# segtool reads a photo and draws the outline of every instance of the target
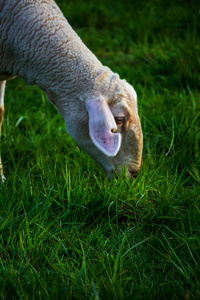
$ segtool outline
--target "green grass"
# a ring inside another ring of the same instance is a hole
[[[62,118],[47,100],[45,94],[36,87],[27,87],[22,80],[18,79],[8,82],[6,91],[4,124],[2,130],[1,149],[6,179],[5,186],[0,187],[0,299],[200,299],[200,101],[200,5],[198,1],[119,1],[86,1],[60,0],[58,3],[71,24],[87,45],[100,59],[104,64],[110,67],[133,85],[138,95],[139,110],[144,136],[144,146],[142,166],[139,176],[131,183],[122,176],[109,182],[103,172],[76,144],[66,132]]]

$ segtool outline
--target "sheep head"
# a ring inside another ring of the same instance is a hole
[[[118,75],[112,73],[112,76],[104,76],[104,79],[96,80],[91,92],[85,94],[80,96],[81,100],[78,104],[73,101],[74,108],[67,109],[72,113],[66,119],[66,128],[69,133],[78,143],[96,162],[100,164],[107,173],[109,178],[112,176],[113,172],[119,174],[123,168],[129,177],[136,177],[139,173],[141,162],[143,143],[143,137],[137,107],[137,98],[136,93],[132,87],[124,80],[120,80]]]

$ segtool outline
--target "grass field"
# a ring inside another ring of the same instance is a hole
[[[11,80],[7,85],[5,101],[5,116],[2,130],[1,149],[6,179],[4,186],[0,188],[0,299],[184,299],[200,299],[200,97],[200,1],[133,0],[69,1],[61,0],[57,2],[73,27],[87,45],[99,58],[102,62],[133,85],[138,95],[138,103],[144,138],[143,160],[140,174],[132,183],[120,177],[109,182],[103,171],[76,144],[66,132],[63,120],[52,105],[46,99],[46,95],[36,87],[27,87],[21,79]]]

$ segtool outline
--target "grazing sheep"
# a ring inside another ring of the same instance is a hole
[[[71,27],[56,4],[53,0],[0,0],[0,128],[3,120],[4,106],[3,101],[5,84],[6,80],[15,76],[23,78],[28,85],[36,85],[46,92],[49,101],[53,103],[64,119],[67,131],[75,140],[94,160],[98,162],[107,173],[110,179],[114,170],[119,174],[123,165],[126,167],[126,172],[129,177],[137,175],[140,169],[143,143],[142,131],[138,114],[136,92],[125,80],[120,80],[119,76],[111,71],[108,67],[103,66],[93,53],[86,47]],[[0,160],[1,175],[3,180],[3,168]]]

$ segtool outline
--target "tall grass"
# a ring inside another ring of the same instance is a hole
[[[4,186],[0,188],[0,299],[167,299],[198,299],[200,295],[200,160],[199,156],[200,148],[200,64],[199,55],[200,47],[199,26],[200,6],[198,2],[176,1],[109,1],[101,0],[99,4],[93,1],[60,1],[58,3],[71,24],[87,45],[103,62],[129,81],[137,91],[139,110],[144,136],[144,146],[142,167],[139,176],[131,183],[122,176],[109,182],[103,172],[75,143],[66,132],[63,121],[54,108],[46,99],[46,95],[36,87],[27,87],[20,78],[7,83],[5,106],[6,113],[2,130],[1,149],[5,173],[7,179]]]

